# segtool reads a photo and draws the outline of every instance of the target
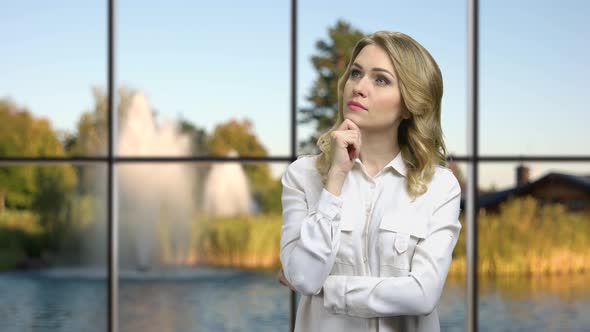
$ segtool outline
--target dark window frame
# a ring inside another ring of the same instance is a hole
[[[107,181],[108,195],[107,205],[108,213],[108,291],[107,301],[108,309],[108,332],[118,332],[118,285],[117,281],[118,271],[117,251],[118,223],[114,208],[116,193],[116,165],[127,163],[167,163],[186,162],[190,163],[213,162],[282,162],[289,163],[297,159],[297,44],[297,0],[290,0],[291,7],[290,38],[291,45],[290,60],[290,88],[291,156],[247,157],[239,157],[233,158],[206,156],[178,157],[118,157],[114,155],[116,138],[113,130],[116,126],[115,107],[115,74],[116,0],[107,0],[108,10],[108,47],[107,82],[109,127],[108,152],[106,156],[96,156],[65,158],[55,157],[12,157],[0,156],[0,165],[61,164],[73,164],[108,165]],[[476,189],[478,181],[478,165],[482,162],[590,162],[590,156],[545,155],[533,156],[519,155],[521,156],[499,155],[480,156],[478,148],[478,86],[479,82],[478,71],[478,45],[479,37],[478,16],[478,0],[467,0],[467,74],[468,78],[467,87],[468,146],[466,155],[462,156],[449,155],[447,161],[463,162],[467,163],[466,218],[467,230],[466,239],[467,253],[466,257],[467,275],[466,332],[477,331],[477,303],[478,299],[477,282],[477,225],[478,197]],[[290,302],[290,330],[293,330],[296,310],[295,304],[296,298],[295,293],[291,291]]]

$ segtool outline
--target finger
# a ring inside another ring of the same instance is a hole
[[[351,120],[349,119],[345,119],[342,124],[343,128],[343,129],[354,130],[360,132],[360,128]]]
[[[285,286],[288,286],[285,279],[281,276],[279,276],[278,279],[279,283]]]
[[[279,282],[283,285],[287,287],[293,291],[296,291],[293,287],[288,281],[285,276],[282,268],[277,272],[278,276]]]
[[[344,130],[356,132],[358,136],[356,150],[357,150],[357,154],[356,156],[357,158],[360,154],[360,150],[361,142],[362,135],[360,129],[352,120],[346,119],[346,125],[347,129]]]
[[[279,281],[282,285],[287,287],[292,290],[295,291],[295,290],[292,286],[286,279],[282,278],[280,278]]]
[[[355,157],[357,157],[360,151],[360,133],[356,131],[350,130],[348,131],[347,131],[343,134],[345,142],[347,146],[347,148],[352,148],[355,152]]]
[[[344,130],[348,128],[349,124],[347,123],[348,119],[344,119],[342,123],[340,124],[336,130]]]
[[[360,153],[362,144],[361,137],[362,139],[362,136],[359,131],[356,143],[357,145],[356,151],[357,153],[356,158],[360,157]]]
[[[355,158],[355,154],[356,154],[354,149],[352,145],[350,145],[347,147],[347,151],[349,159],[350,160],[354,160]]]
[[[280,269],[277,274],[279,282],[284,285],[287,286],[288,286],[288,281],[287,281],[283,271],[284,270]]]
[[[356,140],[356,136],[358,136],[358,135],[355,131],[351,130],[338,130],[333,132],[332,133],[332,139],[335,140],[337,145],[342,148],[346,148],[349,145],[354,141]]]
[[[351,161],[360,156],[360,132],[355,130],[336,130],[331,133],[332,140],[334,141],[334,146],[345,149],[347,150],[348,156]]]

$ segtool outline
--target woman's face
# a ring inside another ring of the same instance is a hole
[[[402,119],[408,117],[408,112],[403,110],[397,77],[390,59],[386,52],[376,45],[367,45],[361,51],[353,63],[349,77],[345,84],[343,94],[343,112],[344,118],[350,119],[362,129],[375,130],[391,129],[398,126]]]

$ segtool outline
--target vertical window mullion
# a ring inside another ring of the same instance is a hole
[[[108,328],[108,332],[114,332],[118,331],[117,325],[118,319],[118,285],[117,280],[118,276],[117,245],[117,229],[116,188],[116,172],[114,160],[114,154],[116,150],[116,134],[117,122],[115,99],[115,93],[116,89],[115,84],[115,10],[116,0],[108,0],[108,32],[107,77],[108,119],[108,140],[107,195],[107,207],[108,211],[107,222],[107,229],[108,243],[107,248],[108,274],[107,278],[108,282],[108,292],[107,296]]]
[[[466,242],[467,303],[466,318],[466,332],[477,332],[477,322],[478,318],[477,313],[478,292],[477,281],[477,242],[478,197],[477,187],[478,181],[478,164],[479,160],[478,147],[478,0],[468,0],[467,7],[467,57],[468,61],[467,70],[468,75],[467,80],[467,92],[468,119],[467,124],[468,128],[467,137],[467,154],[471,161],[468,164],[466,212],[465,216],[467,233]]]
[[[290,28],[291,32],[290,34],[291,42],[290,70],[291,80],[291,89],[290,93],[291,101],[290,106],[291,110],[291,162],[297,160],[297,0],[291,0],[291,24]],[[289,319],[290,323],[289,330],[294,331],[296,311],[296,295],[295,291],[291,290],[290,293]]]

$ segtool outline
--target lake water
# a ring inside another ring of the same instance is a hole
[[[223,269],[200,269],[157,273],[128,272],[121,274],[119,296],[119,331],[212,331],[289,331],[289,291],[277,284],[273,273],[253,272]],[[106,282],[101,271],[62,269],[37,272],[0,272],[0,331],[73,331],[106,331]],[[575,277],[480,280],[479,309],[479,331],[590,331],[590,275],[579,275]],[[465,331],[465,296],[464,281],[449,279],[439,305],[442,331]]]

